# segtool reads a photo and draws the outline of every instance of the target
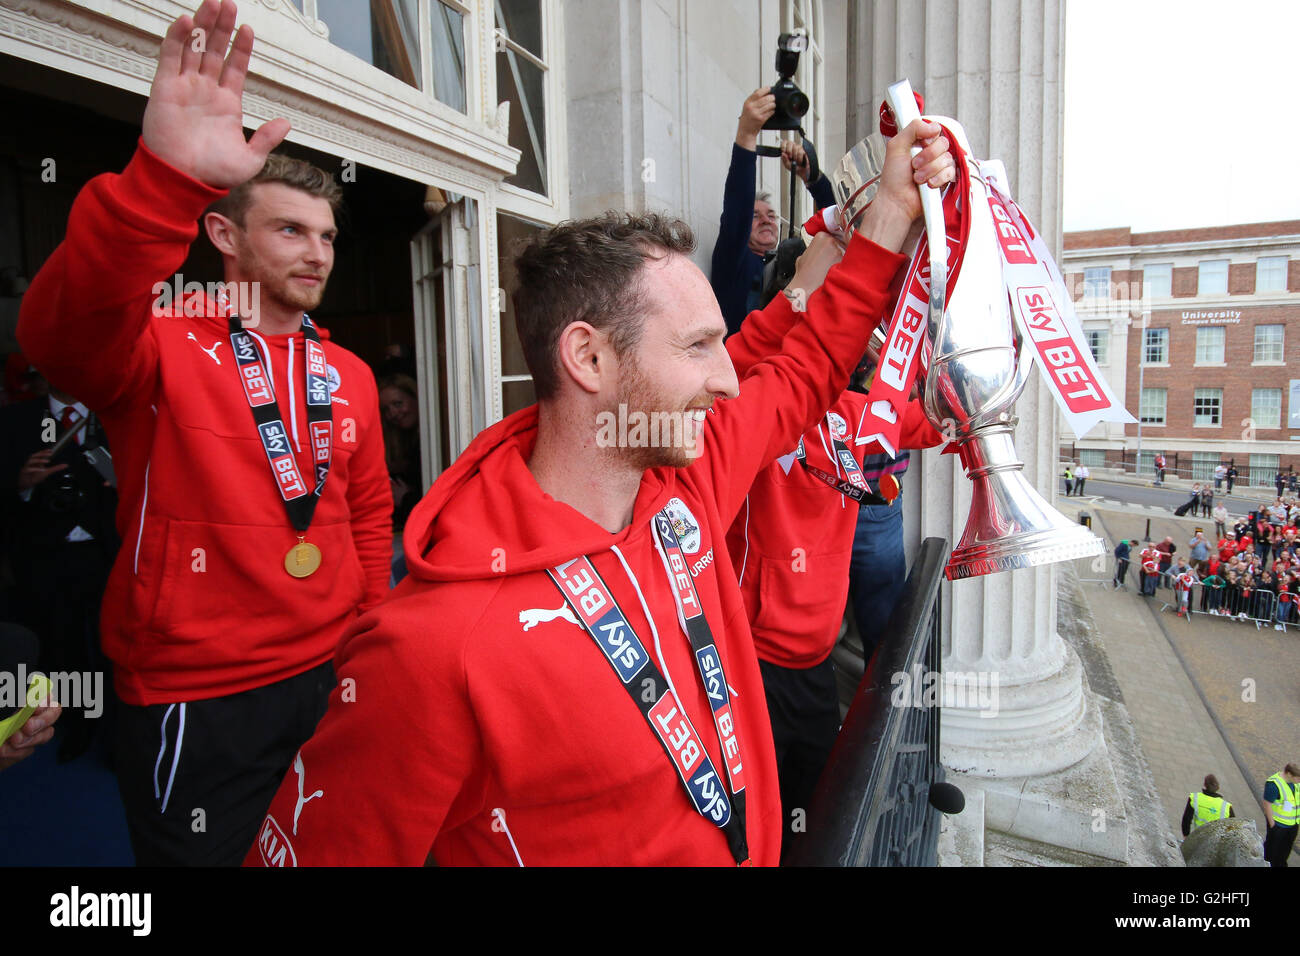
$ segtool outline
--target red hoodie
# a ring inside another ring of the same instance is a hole
[[[706,420],[700,457],[688,468],[659,467],[644,472],[629,526],[614,535],[542,491],[526,466],[537,438],[537,408],[529,407],[484,431],[439,479],[411,515],[404,537],[410,574],[380,608],[364,616],[340,647],[335,663],[340,681],[325,717],[286,777],[246,861],[249,865],[367,864],[502,864],[733,865],[724,832],[695,811],[661,743],[589,635],[578,624],[546,570],[587,554],[639,639],[672,686],[715,768],[725,766],[695,659],[682,628],[665,566],[652,541],[654,515],[668,506],[732,693],[730,703],[744,776],[748,848],[753,863],[776,865],[780,852],[781,803],[762,681],[734,571],[718,550],[756,474],[800,435],[845,385],[902,258],[856,237],[781,350],[744,380],[739,399],[717,402]],[[662,692],[633,677],[641,694]]]
[[[124,173],[97,176],[79,194],[70,213],[66,238],[37,275],[22,303],[18,333],[24,352],[52,383],[78,397],[102,417],[112,450],[121,495],[116,525],[124,543],[110,575],[102,610],[103,647],[113,661],[116,691],[127,704],[140,706],[225,696],[294,676],[329,660],[340,637],[361,609],[377,604],[387,590],[391,550],[391,493],[384,463],[376,384],[366,364],[319,332],[331,374],[334,460],[306,537],[323,552],[321,568],[302,580],[285,573],[284,556],[297,540],[271,472],[233,359],[227,325],[213,306],[201,318],[154,315],[155,283],[171,283],[197,233],[197,217],[222,194],[164,164],[141,144]],[[275,390],[300,473],[315,487],[304,392],[302,331],[281,335],[253,334]]]
[[[853,541],[857,526],[858,504],[814,475],[788,451],[759,473],[727,537],[727,545],[742,592],[759,658],[783,667],[805,669],[823,662],[835,646],[847,598]],[[828,421],[846,427],[845,441],[860,467],[864,456],[884,451],[877,442],[857,443],[866,411],[866,395],[846,390],[803,437],[807,464],[843,480],[847,476],[833,449]],[[726,346],[742,379],[749,369],[775,351],[796,316],[788,306],[752,313]],[[918,400],[910,402],[903,421],[900,447],[908,449],[932,447],[944,439],[929,423]]]

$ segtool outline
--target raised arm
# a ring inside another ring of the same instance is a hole
[[[156,284],[170,280],[196,235],[198,214],[229,188],[255,175],[289,128],[287,120],[270,120],[246,142],[242,127],[242,91],[253,43],[252,29],[244,25],[235,33],[235,4],[229,0],[207,0],[194,15],[177,18],[164,37],[144,119],[140,147],[122,175],[101,175],[87,184],[73,205],[66,237],[34,279],[21,308],[18,336],[25,355],[53,382],[99,410],[149,393],[157,376],[158,352],[147,331]]]
[[[954,164],[939,126],[918,119],[889,143],[881,187],[841,263],[830,270],[824,286],[809,298],[805,321],[795,323],[784,339],[780,353],[756,365],[742,383],[739,398],[720,403],[705,432],[704,453],[693,467],[708,475],[723,521],[733,519],[757,472],[776,457],[790,450],[845,386],[888,302],[891,280],[905,259],[898,254],[914,219],[921,213],[917,183],[941,186],[954,178]],[[925,146],[914,160],[908,151],[918,140]]]
[[[822,234],[815,238],[809,248],[797,261],[795,273],[781,295],[777,296],[763,309],[750,313],[738,332],[728,337],[725,344],[739,378],[743,379],[754,365],[779,352],[785,337],[806,309],[808,300],[822,285],[831,267],[843,258],[843,246],[828,235]]]

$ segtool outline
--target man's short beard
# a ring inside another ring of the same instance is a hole
[[[260,295],[277,306],[293,311],[310,312],[318,307],[323,297],[328,277],[324,278],[315,289],[295,289],[291,278],[286,277],[282,280],[271,280],[266,277],[260,261],[250,254],[245,248],[241,248],[237,257],[237,262],[246,280],[258,282],[260,287]]]
[[[620,404],[626,408],[628,416],[638,412],[651,421],[656,413],[661,413],[661,421],[677,422],[678,427],[658,436],[658,444],[648,442],[625,446],[620,445],[617,450],[622,461],[632,468],[643,471],[658,467],[688,468],[699,454],[691,455],[683,444],[687,425],[684,410],[661,408],[662,397],[629,352],[619,360],[624,366],[613,414],[617,418]]]

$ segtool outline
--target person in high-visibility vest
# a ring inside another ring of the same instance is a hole
[[[1297,824],[1300,818],[1300,767],[1290,762],[1280,773],[1275,773],[1268,778],[1265,784],[1262,803],[1268,826],[1264,844],[1265,859],[1274,867],[1288,867],[1287,861],[1297,834]]]
[[[1231,804],[1219,794],[1219,784],[1214,774],[1207,774],[1204,779],[1202,792],[1198,793],[1191,793],[1182,818],[1182,832],[1185,838],[1194,829],[1211,821],[1236,816]]]

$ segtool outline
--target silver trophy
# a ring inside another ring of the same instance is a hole
[[[1081,525],[1070,522],[1043,499],[1023,476],[1023,464],[1013,447],[1014,405],[1032,372],[1033,352],[1029,338],[1018,336],[1003,277],[1001,259],[988,199],[988,179],[1001,165],[974,160],[961,125],[945,118],[944,125],[953,133],[966,156],[970,177],[969,213],[972,219],[959,282],[952,297],[947,295],[947,245],[940,191],[923,184],[920,188],[924,223],[930,240],[930,298],[926,329],[929,349],[920,348],[918,380],[925,414],[932,425],[958,445],[967,476],[973,483],[973,501],[965,530],[945,570],[950,580],[1046,564],[1103,553],[1104,542]],[[832,180],[845,234],[857,226],[868,203],[874,198],[885,154],[885,138],[877,132],[854,147],[840,162]],[[920,115],[906,80],[891,86],[885,96],[900,131]],[[883,327],[872,339],[878,349],[884,342]]]

